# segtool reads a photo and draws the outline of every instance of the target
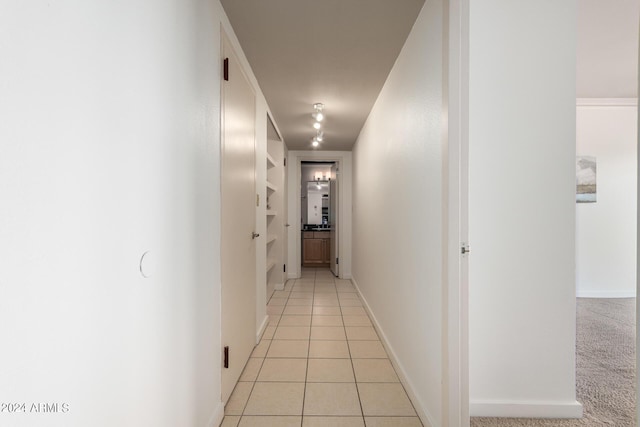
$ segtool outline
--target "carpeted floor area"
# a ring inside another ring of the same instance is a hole
[[[578,298],[577,308],[577,400],[583,404],[584,412],[583,418],[570,420],[544,419],[472,418],[471,427],[550,427],[597,426],[634,427],[636,393],[635,386],[635,298],[615,299],[595,299]]]

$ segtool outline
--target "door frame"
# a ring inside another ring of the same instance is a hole
[[[447,221],[443,251],[445,255],[445,275],[443,307],[446,343],[443,348],[444,371],[443,376],[443,417],[445,426],[456,427],[466,427],[470,426],[469,407],[469,312],[468,253],[461,254],[461,247],[468,244],[468,206],[469,90],[469,0],[444,0],[443,33],[443,114],[445,118],[443,143],[448,153],[447,163],[446,186],[445,217]]]
[[[640,205],[640,150],[637,150],[637,192],[638,196],[636,204],[637,219],[636,240],[636,245],[637,249],[636,256],[636,319],[635,323],[636,331],[636,367],[640,366],[640,352],[638,343],[640,339],[640,306],[637,299],[640,294],[640,214],[638,214],[638,209]],[[636,375],[636,425],[640,427],[640,390],[640,376]],[[637,128],[637,139],[635,143],[640,144],[640,96],[636,97],[637,120],[636,124]],[[638,60],[640,65],[640,45],[638,51]],[[640,67],[637,78],[640,86]]]
[[[331,237],[331,242],[329,250],[330,269],[334,275],[339,277],[340,271],[338,260],[340,255],[338,243],[336,237],[340,235],[340,229],[339,216],[337,215],[339,207],[338,180],[329,181],[329,207],[328,214],[332,217],[333,229],[330,233]],[[337,171],[340,169],[336,162],[331,167],[331,171],[337,175]]]
[[[336,162],[339,169],[340,177],[337,181],[338,189],[338,219],[340,226],[338,238],[338,250],[340,260],[339,279],[351,279],[351,250],[352,172],[352,153],[347,151],[289,151],[287,181],[288,179],[288,215],[290,226],[288,232],[288,254],[287,261],[288,279],[295,279],[301,276],[301,232],[299,222],[301,210],[301,161],[319,161]]]

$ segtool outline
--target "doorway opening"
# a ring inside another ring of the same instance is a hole
[[[578,98],[576,110],[577,123],[576,178],[577,182],[576,211],[577,371],[577,399],[583,404],[585,416],[602,421],[614,417],[624,423],[632,422],[635,415],[635,329],[636,279],[637,163],[637,104],[635,100],[618,99]]]
[[[287,279],[296,279],[301,277],[303,260],[303,231],[329,233],[331,242],[324,243],[329,253],[329,268],[335,263],[333,271],[334,276],[343,279],[351,279],[351,263],[352,179],[352,153],[345,151],[305,151],[288,151],[288,202],[287,207],[290,226],[288,230],[288,258]],[[307,199],[303,199],[302,187],[315,180],[316,188],[319,180],[322,188],[325,180],[329,188],[326,224],[322,224],[322,205],[317,203],[320,224],[311,224],[303,216],[303,207]],[[311,175],[303,179],[303,164],[308,165],[315,162],[319,176]],[[326,171],[323,177],[321,168],[323,165]]]
[[[300,208],[301,251],[300,255],[302,267],[328,267],[335,277],[339,275],[339,261],[338,232],[339,228],[337,187],[338,175],[338,167],[335,161],[302,161],[300,179]]]
[[[638,122],[637,96],[638,32],[639,2],[633,1],[613,10],[596,2],[578,3],[576,70],[576,234],[577,356],[576,364],[577,398],[583,405],[585,417],[604,422],[613,418],[616,425],[634,425],[637,402],[635,364],[637,351],[634,341],[636,332],[637,242]]]

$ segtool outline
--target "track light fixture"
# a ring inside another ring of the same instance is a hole
[[[315,148],[319,146],[319,143],[323,141],[323,132],[320,130],[322,126],[320,122],[324,120],[324,115],[323,110],[325,105],[321,103],[314,103],[313,106],[314,112],[311,114],[314,119],[313,127],[316,131],[316,135],[312,141],[312,146]]]
[[[314,103],[313,107],[315,111],[312,115],[312,116],[317,122],[321,122],[324,118],[323,110],[324,108],[324,104],[320,103]]]

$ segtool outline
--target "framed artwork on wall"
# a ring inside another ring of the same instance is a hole
[[[596,158],[592,156],[576,156],[576,203],[596,203]]]

